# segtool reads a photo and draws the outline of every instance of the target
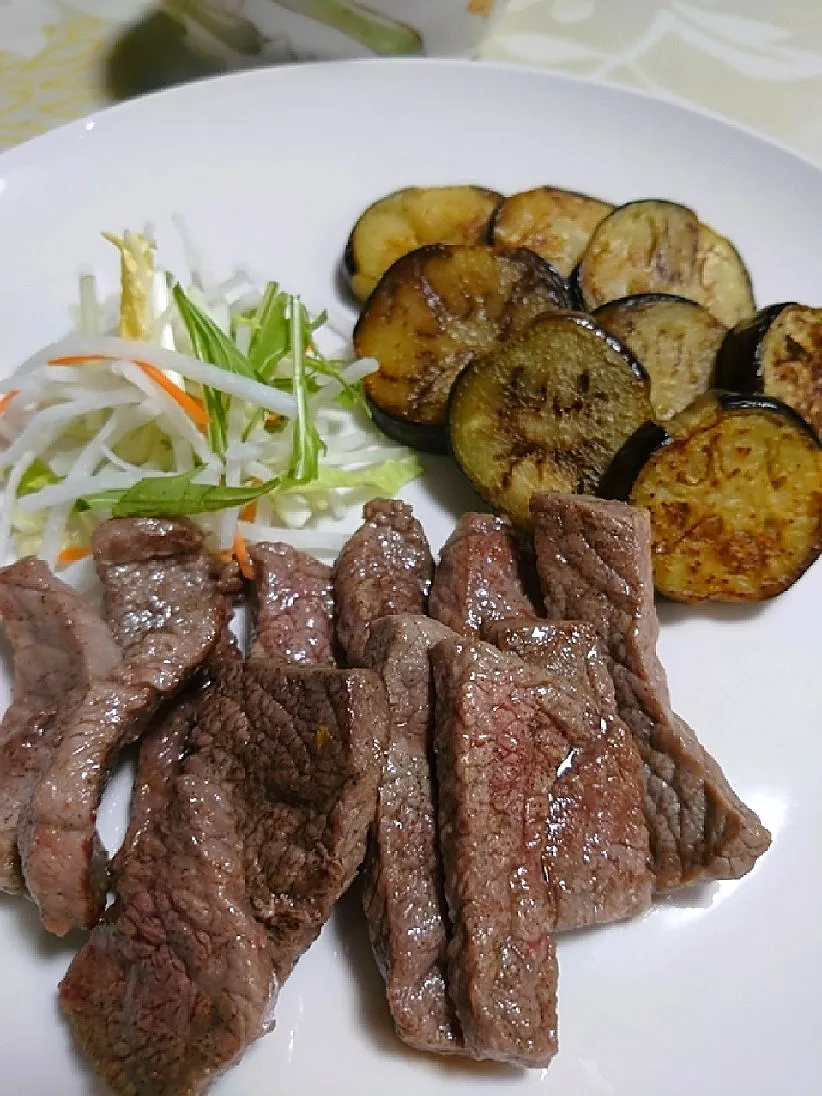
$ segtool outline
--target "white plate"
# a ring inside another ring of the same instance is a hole
[[[181,210],[220,272],[243,260],[317,299],[338,303],[336,268],[348,228],[370,199],[410,183],[471,181],[510,191],[549,181],[615,200],[658,195],[686,202],[736,242],[753,269],[758,301],[819,300],[822,277],[822,178],[816,168],[749,134],[666,103],[525,70],[457,63],[391,61],[283,68],[201,83],[138,101],[64,128],[0,157],[0,354],[4,369],[66,329],[78,265],[104,263],[116,275],[98,231],[155,221],[161,241],[173,241],[170,213]],[[637,923],[568,936],[560,942],[560,1052],[549,1072],[524,1074],[454,1065],[413,1054],[393,1037],[362,923],[350,899],[297,969],[281,995],[277,1028],[213,1089],[220,1096],[283,1096],[453,1094],[488,1087],[500,1092],[544,1091],[556,1096],[776,1095],[818,1093],[822,899],[819,870],[822,811],[819,657],[822,566],[818,565],[786,595],[760,608],[667,610],[661,644],[677,708],[693,723],[736,787],[774,832],[774,845],[750,876],[662,904]],[[54,990],[72,950],[43,934],[26,902],[0,901],[0,1092],[9,1096],[75,1096],[100,1092],[60,1020]],[[464,502],[458,480],[440,465],[436,476],[411,493],[436,548]]]

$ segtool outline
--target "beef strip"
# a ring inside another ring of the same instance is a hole
[[[154,819],[165,810],[170,782],[177,770],[187,748],[190,734],[207,685],[207,679],[201,678],[187,687],[184,693],[170,702],[159,712],[150,730],[141,738],[130,807],[128,827],[120,848],[112,862],[112,875],[117,879],[124,870],[131,852],[138,846],[142,836],[152,824]]]
[[[443,547],[432,586],[429,601],[429,614],[458,633],[482,639],[488,626],[499,619],[536,615],[535,605],[528,595],[516,539],[508,519],[489,514],[466,513],[460,519]]]
[[[558,975],[552,926],[554,919],[551,893],[543,874],[542,859],[551,789],[570,748],[552,709],[550,690],[544,688],[540,671],[479,641],[456,639],[441,640],[431,651],[436,697],[435,745],[439,803],[439,830],[452,935],[448,945],[448,983],[467,1046],[475,1056],[530,1066],[546,1066],[557,1050],[556,988]]]
[[[552,787],[543,866],[553,893],[556,932],[610,922],[637,915],[650,907],[655,878],[650,868],[649,836],[644,817],[644,783],[641,757],[631,732],[618,717],[614,693],[603,650],[592,627],[575,621],[551,624],[540,621],[500,621],[489,631],[489,639],[499,647],[546,671],[566,712],[563,723],[572,751]]]
[[[54,745],[53,729],[56,713],[79,701],[91,680],[106,675],[119,660],[121,654],[108,629],[75,591],[53,576],[44,563],[30,556],[0,571],[0,612],[14,659],[13,700],[0,725],[0,889],[15,893],[24,889],[17,844],[18,821]]]
[[[337,610],[337,637],[349,666],[360,666],[371,623],[379,617],[403,613],[424,614],[433,570],[433,562],[426,537],[410,506],[398,500],[377,499],[364,506],[365,523],[348,541],[339,555],[334,570],[334,580]]]
[[[245,840],[246,879],[256,917],[270,929],[277,973],[282,981],[319,932],[339,897],[349,886],[364,857],[367,831],[373,817],[387,731],[386,694],[377,676],[368,671],[342,671],[329,667],[263,667],[253,664],[222,685],[213,704],[221,714],[210,716],[217,760],[226,767],[231,759],[219,741],[221,720],[235,718],[231,712],[259,713],[268,720],[266,751],[234,748],[243,766],[261,766],[261,772],[245,782],[243,802],[248,836]]]
[[[420,1049],[442,1053],[465,1053],[462,1037],[446,985],[446,932],[447,922],[437,832],[432,763],[433,688],[430,678],[429,648],[454,633],[442,625],[425,617],[404,615],[381,618],[372,624],[363,662],[378,673],[386,686],[389,720],[388,742],[364,876],[363,900],[374,956],[385,980],[388,1005],[398,1034],[405,1042]]]
[[[197,757],[184,758],[182,747],[191,728],[187,713],[174,709],[144,740],[140,765],[150,782],[139,806],[136,802],[117,881],[117,897],[69,967],[59,989],[59,1000],[77,1039],[112,1092],[124,1096],[193,1096],[202,1092],[270,1027],[277,984],[267,932],[254,917],[247,894],[234,800],[225,794],[225,782]]]
[[[331,569],[310,556],[282,543],[254,545],[249,551],[253,562],[257,597],[255,628],[256,636],[250,652],[250,658],[279,659],[290,663],[315,664],[334,664],[334,602]]]
[[[150,811],[125,860],[115,902],[70,967],[60,987],[60,999],[79,1041],[113,1091],[124,1096],[191,1096],[202,1091],[271,1025],[276,989],[318,933],[363,860],[367,826],[373,816],[386,726],[385,696],[378,679],[370,672],[230,661],[199,705],[182,756],[169,779],[165,808]],[[172,742],[170,753],[172,771],[180,752]]]
[[[755,814],[737,797],[715,760],[702,747],[691,728],[672,712],[665,673],[656,654],[658,621],[654,605],[649,514],[622,503],[550,493],[532,499],[537,560],[549,618],[585,620],[596,629],[609,656],[619,714],[635,736],[645,767],[645,808],[657,885],[664,889],[699,880],[737,878],[745,874],[770,844],[770,836]]]
[[[108,860],[96,830],[96,813],[108,776],[124,746],[144,733],[160,701],[176,692],[222,639],[227,616],[226,600],[215,587],[200,532],[186,520],[123,519],[106,522],[95,532],[93,544],[96,566],[104,587],[105,616],[123,651],[123,658],[107,673],[92,680],[79,705],[61,715],[55,733],[58,739],[20,820],[19,843],[25,883],[38,904],[45,927],[60,936],[77,926],[91,928],[103,909],[108,881]]]

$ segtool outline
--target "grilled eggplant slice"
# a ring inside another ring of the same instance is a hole
[[[760,601],[785,591],[818,557],[822,548],[822,447],[813,429],[785,403],[762,396],[708,392],[663,426],[647,424],[625,443],[599,487],[601,496],[621,498],[650,512],[653,540],[654,580],[659,593],[680,602],[721,601]]]
[[[469,361],[522,331],[534,317],[548,310],[568,307],[571,298],[567,283],[549,264],[527,249],[499,250],[487,245],[429,245],[401,258],[387,271],[366,304],[354,329],[354,346],[359,356],[376,358],[380,369],[365,379],[365,388],[376,423],[390,436],[406,444],[435,451],[447,451],[447,402],[454,379]]]
[[[506,197],[497,208],[491,223],[491,241],[506,247],[526,247],[534,251],[553,265],[563,275],[570,276],[581,257],[595,228],[614,208],[611,204],[590,196],[550,186],[543,186]]]
[[[727,329],[703,307],[692,300],[661,294],[642,294],[620,299],[603,306],[595,312],[595,321],[617,338],[640,360],[649,376],[651,388],[651,402],[656,420],[666,420],[689,405],[693,400],[711,387],[717,352]]]
[[[368,207],[355,224],[346,245],[344,263],[354,295],[361,301],[366,300],[383,274],[398,258],[424,245],[436,243],[469,244],[484,242],[492,214],[502,200],[502,194],[479,186],[458,186],[410,187],[385,196]]]
[[[584,314],[567,312],[541,315],[521,336],[467,367],[454,386],[449,407],[451,449],[457,461],[480,495],[520,527],[530,526],[530,495],[539,491],[593,492],[621,443],[651,416],[648,378],[634,356]]]
[[[822,435],[822,310],[786,301],[761,310],[752,320],[738,325],[727,334],[719,350],[716,363],[715,383],[717,387],[747,393],[759,393],[779,399],[794,409]]]
[[[613,300],[642,293],[663,293],[685,297],[701,304],[725,326],[730,327],[752,315],[755,309],[750,276],[732,243],[698,220],[693,210],[672,202],[648,199],[623,205],[606,217],[595,230],[575,273],[574,284],[582,306],[590,312]]]

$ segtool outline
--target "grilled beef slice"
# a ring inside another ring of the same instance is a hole
[[[334,664],[334,602],[331,569],[310,556],[283,543],[261,544],[253,545],[250,550],[256,586],[255,638],[250,651],[250,658],[276,659],[295,664]]]
[[[115,882],[122,872],[132,850],[137,847],[142,836],[152,824],[154,819],[165,810],[170,782],[183,758],[198,709],[209,681],[204,675],[197,675],[181,695],[164,706],[155,718],[150,729],[140,740],[135,776],[130,805],[128,826],[120,848],[113,859],[111,867]]]
[[[191,1096],[202,1091],[272,1024],[275,991],[320,930],[363,859],[367,827],[373,815],[386,728],[385,698],[379,680],[368,671],[246,663],[230,660],[198,706],[182,757],[172,740],[165,807],[150,810],[122,865],[116,900],[72,964],[60,987],[60,999],[79,1041],[113,1091],[124,1096]]]
[[[132,822],[119,861],[116,899],[72,962],[60,986],[59,999],[77,1040],[113,1093],[131,1096],[193,1096],[200,1093],[270,1026],[277,986],[267,932],[254,916],[247,891],[234,802],[209,764],[183,758],[183,748],[192,727],[184,706],[172,710],[141,742],[141,759],[146,795],[132,806]]]
[[[365,523],[346,543],[335,564],[334,579],[337,613],[337,637],[349,666],[360,666],[371,623],[379,617],[403,613],[424,614],[433,571],[433,562],[426,537],[410,506],[402,501],[378,499],[365,504],[364,512]]]
[[[644,785],[642,761],[631,732],[617,716],[613,686],[602,649],[591,626],[577,622],[501,621],[489,631],[489,639],[499,647],[542,669],[552,681],[558,700],[565,706],[564,731],[572,750],[551,791],[546,842],[543,851],[543,867],[553,894],[556,932],[615,921],[639,914],[650,906],[655,881],[650,866],[649,836],[644,816]]]
[[[528,596],[515,537],[510,524],[506,519],[488,514],[468,513],[461,517],[442,550],[429,597],[429,614],[457,633],[483,639],[486,628],[496,620],[521,616],[536,616],[535,606]]]
[[[226,601],[212,582],[209,560],[197,527],[184,520],[114,519],[97,528],[93,543],[95,561],[104,589],[105,616],[124,654],[108,673],[92,680],[79,705],[61,715],[56,731],[59,740],[39,778],[21,821],[18,837],[25,883],[39,906],[45,928],[61,936],[74,927],[92,927],[103,909],[108,880],[108,860],[96,831],[96,814],[105,784],[123,746],[137,739],[146,729],[161,699],[173,695],[222,639],[227,615]]]
[[[405,1042],[420,1049],[442,1053],[464,1053],[462,1038],[446,985],[446,931],[447,921],[437,831],[432,749],[433,695],[429,659],[430,647],[454,633],[437,622],[417,615],[386,616],[372,623],[363,662],[379,674],[386,688],[389,726],[387,747],[364,874],[363,901],[374,955],[385,981],[388,1004],[398,1034]]]
[[[549,797],[559,769],[570,750],[553,710],[551,690],[544,688],[541,671],[482,642],[455,638],[438,642],[431,651],[436,696],[435,747],[439,802],[439,831],[452,936],[448,944],[448,984],[468,1049],[474,1056],[529,1066],[546,1066],[557,1050],[556,992],[558,975],[552,926],[555,919],[551,892],[543,875],[542,854],[549,817]]]
[[[699,880],[737,878],[745,874],[770,844],[770,836],[755,814],[737,797],[715,760],[702,747],[692,729],[672,712],[665,673],[656,653],[658,622],[653,599],[650,522],[647,512],[622,503],[550,493],[532,499],[537,560],[549,618],[584,620],[596,629],[608,653],[619,714],[635,736],[645,767],[645,808],[657,885],[666,889]]]
[[[53,731],[58,711],[65,711],[81,699],[92,680],[105,676],[120,659],[120,652],[108,629],[75,591],[53,576],[44,563],[30,556],[0,570],[0,615],[14,658],[13,698],[0,726],[0,889],[17,893],[24,888],[17,845],[17,823],[56,741]]]

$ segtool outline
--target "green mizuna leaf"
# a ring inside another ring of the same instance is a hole
[[[319,470],[319,460],[326,447],[319,434],[308,404],[309,380],[306,370],[305,348],[310,336],[306,314],[297,297],[291,295],[289,308],[290,330],[290,345],[292,365],[292,390],[297,406],[297,414],[294,422],[292,449],[288,472],[289,480],[300,485],[316,480]]]
[[[191,515],[217,511],[230,507],[241,506],[270,492],[278,486],[279,480],[273,479],[260,484],[241,487],[192,483],[196,470],[175,476],[147,477],[124,491],[105,491],[85,498],[83,502],[88,509],[110,508],[114,517],[168,516]]]
[[[188,333],[195,356],[220,368],[256,380],[255,372],[250,363],[233,341],[206,313],[193,303],[177,283],[172,290],[172,296]]]
[[[261,302],[251,318],[252,334],[248,350],[248,360],[259,380],[269,383],[275,383],[268,379],[289,350],[290,336],[288,317],[288,295],[280,290],[278,284],[270,281],[266,286]]]

